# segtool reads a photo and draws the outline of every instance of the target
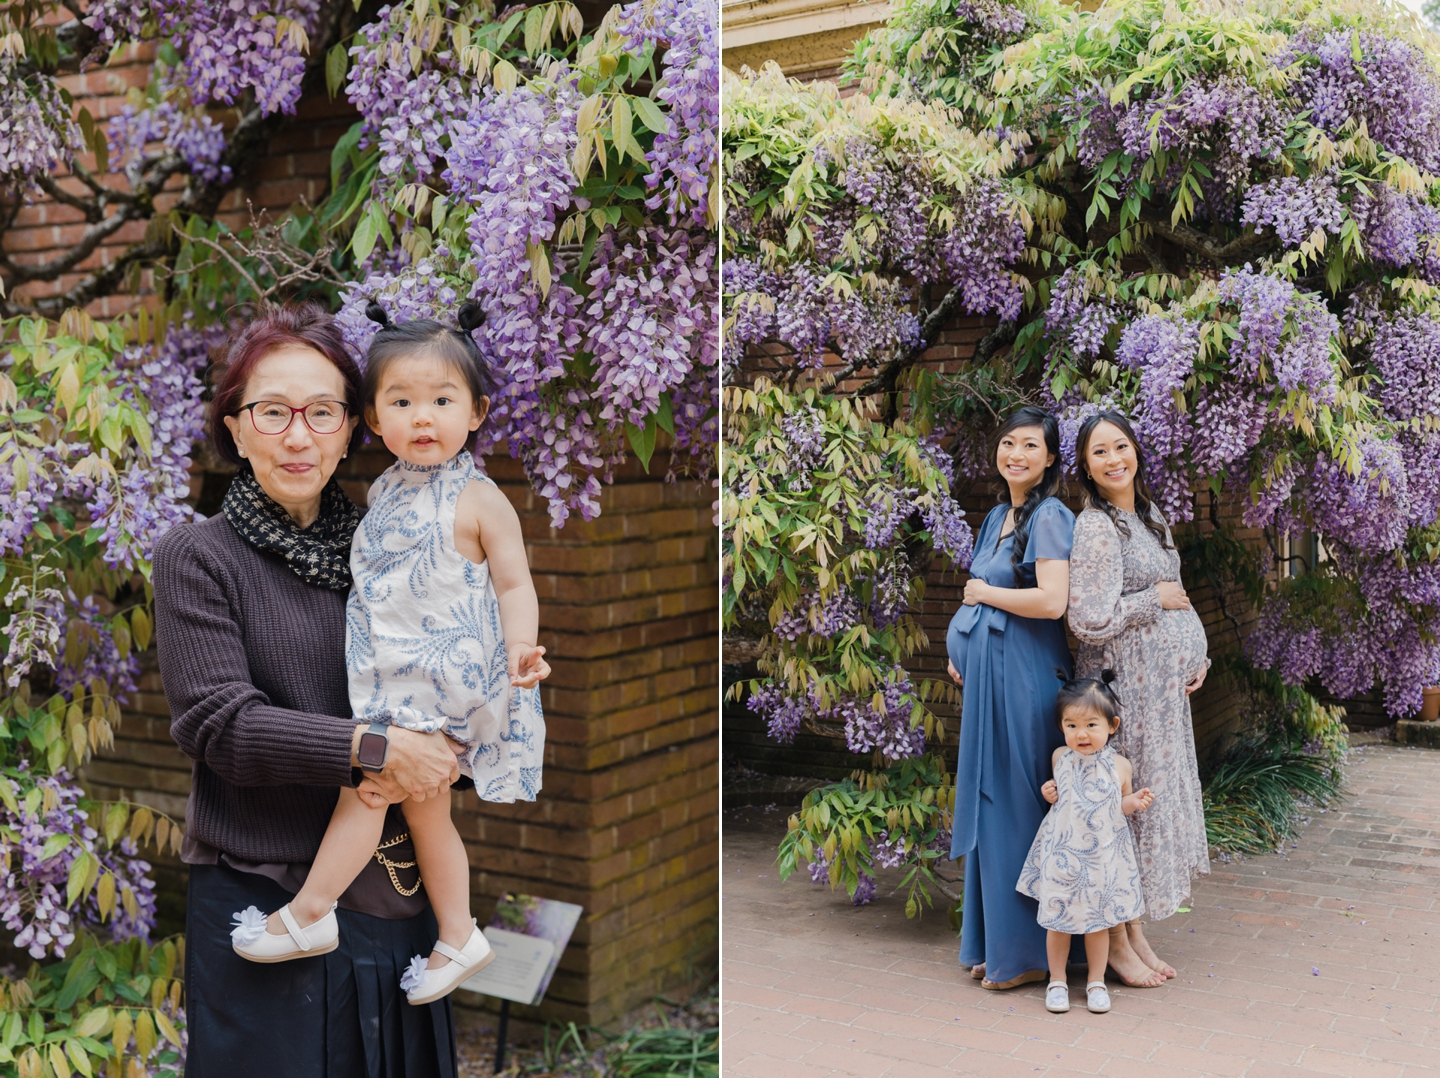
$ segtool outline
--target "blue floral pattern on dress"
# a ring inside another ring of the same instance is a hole
[[[355,534],[350,561],[355,582],[346,607],[346,652],[351,704],[358,721],[387,723],[422,732],[441,731],[465,749],[459,764],[485,801],[534,800],[541,786],[545,729],[538,688],[512,689],[498,603],[487,561],[476,565],[456,550],[453,537],[458,499],[470,481],[494,482],[477,470],[470,452],[463,451],[447,463],[425,467],[398,461],[371,486],[368,510]]]
[[[1114,746],[1108,744],[1097,753],[1085,754],[1066,748],[1061,754],[1054,768],[1059,797],[1041,823],[1015,889],[1039,901],[1038,923],[1046,929],[1073,935],[1099,931],[1139,917],[1144,907],[1134,841],[1121,806],[1122,786],[1116,770]]]

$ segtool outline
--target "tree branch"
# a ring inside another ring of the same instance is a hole
[[[945,324],[956,312],[961,305],[962,297],[961,285],[956,284],[950,289],[938,305],[928,313],[922,324],[918,343],[907,352],[886,362],[869,381],[855,391],[854,396],[861,397],[877,393],[893,394],[899,377],[912,366],[937,339]]]
[[[1156,235],[1215,263],[1223,264],[1239,255],[1258,247],[1273,245],[1274,239],[1249,228],[1239,237],[1223,245],[1204,233],[1184,223],[1173,226],[1162,219],[1147,214],[1143,219]]]

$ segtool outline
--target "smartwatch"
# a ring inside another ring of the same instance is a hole
[[[367,772],[379,772],[383,769],[388,751],[388,725],[376,721],[361,735],[356,755],[360,767]]]

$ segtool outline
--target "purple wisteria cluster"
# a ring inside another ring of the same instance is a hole
[[[1136,433],[1151,462],[1149,481],[1155,500],[1171,525],[1192,519],[1193,503],[1183,457],[1193,437],[1192,417],[1176,403],[1193,371],[1199,348],[1199,326],[1191,319],[1151,313],[1142,316],[1125,327],[1116,350],[1116,363],[1140,373],[1140,383],[1136,412],[1131,418]]]
[[[346,88],[346,95],[365,121],[360,146],[363,150],[372,140],[380,147],[380,172],[390,177],[409,167],[411,175],[422,180],[433,176],[443,162],[449,141],[451,122],[464,117],[471,106],[470,96],[453,70],[453,54],[423,57],[419,71],[414,68],[403,40],[411,12],[406,6],[381,7],[374,21],[363,26],[349,52],[353,60]]]
[[[1440,284],[1440,211],[1414,195],[1403,194],[1383,183],[1356,194],[1349,208],[1363,239],[1368,257],[1380,266],[1397,269],[1416,267],[1419,276],[1431,284]]]
[[[910,350],[920,343],[920,323],[911,309],[910,290],[894,280],[882,279],[871,287],[842,290],[826,284],[827,272],[818,265],[801,262],[782,268],[767,268],[756,259],[728,259],[725,266],[725,291],[735,298],[724,344],[726,364],[737,365],[747,346],[773,342],[784,345],[792,354],[792,363],[818,368],[829,351],[861,366],[872,366]]]
[[[1339,235],[1344,216],[1334,173],[1326,172],[1307,177],[1289,176],[1274,178],[1250,187],[1244,197],[1239,221],[1257,228],[1270,227],[1286,247],[1295,247],[1307,240],[1318,230],[1332,236]]]
[[[84,20],[108,46],[144,36],[152,19],[160,35],[171,40],[184,58],[183,77],[196,104],[217,103],[234,104],[249,92],[263,113],[293,113],[300,98],[309,36],[317,33],[323,0],[155,0],[138,4],[128,0],[102,0],[90,6]]]
[[[1294,36],[1272,63],[1282,68],[1299,63],[1288,89],[1312,122],[1332,136],[1339,136],[1350,126],[1363,122],[1370,139],[1430,173],[1440,172],[1440,79],[1432,62],[1413,44],[1377,31],[1338,29],[1319,35],[1309,29]]]
[[[225,326],[215,325],[202,330],[183,323],[172,327],[161,346],[128,347],[116,358],[118,399],[144,410],[152,431],[152,452],[147,459],[134,445],[113,456],[106,447],[99,454],[114,467],[94,479],[72,478],[85,502],[94,526],[101,529],[99,537],[106,563],[113,568],[133,569],[149,560],[155,543],[170,527],[194,519],[194,511],[187,502],[190,492],[190,451],[204,435],[203,377],[212,350],[226,338]]]
[[[28,182],[32,176],[46,173],[61,165],[69,165],[82,143],[82,135],[61,95],[58,85],[46,77],[23,78],[5,58],[0,57],[0,184]]]
[[[720,66],[719,39],[714,30],[719,12],[713,0],[659,0],[651,9],[639,3],[624,7],[614,29],[633,52],[641,53],[647,45],[665,48],[661,72],[653,96],[668,107],[668,130],[658,133],[647,160],[651,168],[644,181],[653,194],[645,203],[650,210],[663,210],[671,222],[703,226],[706,220],[708,197],[718,154],[719,108],[718,87]]]
[[[378,298],[397,322],[413,316],[453,320],[454,305],[470,297],[482,303],[487,319],[474,338],[502,383],[476,449],[482,455],[503,441],[522,463],[559,527],[575,509],[587,520],[598,514],[601,489],[625,454],[626,433],[662,421],[674,435],[674,459],[687,455],[704,473],[717,433],[714,387],[719,341],[712,314],[718,299],[717,247],[704,222],[712,162],[718,48],[711,0],[671,0],[649,9],[639,3],[620,10],[617,24],[636,46],[666,45],[656,100],[668,107],[669,129],[658,134],[646,160],[654,192],[645,205],[664,219],[606,228],[592,247],[581,284],[565,276],[578,269],[576,255],[554,251],[557,229],[570,213],[589,210],[573,171],[581,74],[562,60],[510,92],[470,85],[444,51],[424,59],[417,74],[400,44],[408,15],[385,7],[354,44],[347,93],[364,118],[362,138],[379,146],[381,179],[372,195],[379,201],[402,182],[438,182],[465,216],[464,235],[453,248],[443,243],[413,264],[396,248],[383,267],[377,252],[367,278],[348,290],[340,317],[348,341],[361,358],[375,328],[362,316],[366,302]]]
[[[1179,180],[1187,159],[1203,155],[1209,175],[1199,174],[1198,181],[1207,198],[1196,213],[1230,207],[1254,167],[1277,161],[1285,147],[1289,114],[1275,93],[1255,86],[1234,74],[1194,78],[1174,90],[1153,93],[1113,105],[1105,97],[1088,90],[1077,93],[1067,105],[1066,118],[1076,127],[1078,159],[1089,169],[1116,150],[1132,159],[1128,172],[1117,172],[1117,188],[1123,197],[1138,176],[1141,164],[1159,150],[1171,154],[1169,169],[1154,181],[1159,192],[1168,192]]]
[[[41,586],[33,579],[28,581],[19,579],[10,586],[5,597],[4,606],[11,610],[11,616],[0,631],[9,641],[3,664],[6,685],[15,689],[36,664],[55,667],[66,620],[66,602],[64,594],[55,587]]]
[[[1121,305],[1105,297],[1090,295],[1085,274],[1072,266],[1052,281],[1050,299],[1045,312],[1045,328],[1048,339],[1053,342],[1052,364],[1059,358],[1062,349],[1077,361],[1093,360],[1101,354],[1112,328],[1124,320],[1126,312]]]
[[[204,183],[228,183],[232,175],[231,167],[220,162],[227,144],[223,128],[209,116],[183,110],[173,101],[163,100],[142,109],[127,104],[109,123],[109,138],[112,146],[118,149],[116,163],[122,165],[139,164],[147,158],[146,147],[152,143],[161,143],[164,148],[180,155],[186,162],[191,174]]]
[[[850,752],[864,754],[877,750],[889,761],[923,756],[925,747],[924,728],[909,725],[915,688],[903,669],[897,666],[873,692],[837,695],[823,701],[814,693],[793,694],[776,684],[762,686],[749,695],[746,706],[766,721],[770,736],[783,743],[790,743],[806,719],[843,725],[845,739]]]
[[[0,809],[0,819],[8,833],[17,836],[0,844],[4,873],[0,881],[0,921],[15,934],[13,944],[40,960],[50,955],[63,959],[80,926],[97,928],[102,924],[95,890],[76,908],[66,908],[66,888],[71,866],[83,851],[97,856],[102,871],[115,874],[117,903],[108,925],[110,933],[119,940],[137,936],[147,940],[155,922],[154,882],[149,877],[150,865],[138,857],[134,842],[126,838],[111,848],[100,850],[99,837],[79,804],[82,792],[63,768],[51,775],[18,785],[9,777],[0,775],[16,796],[28,787],[16,810]],[[128,911],[118,898],[127,889],[134,894],[135,912]],[[28,777],[28,766],[20,764],[22,781]]]

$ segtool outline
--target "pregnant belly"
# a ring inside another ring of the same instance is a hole
[[[1174,657],[1175,667],[1188,682],[1204,667],[1208,649],[1208,644],[1203,625],[1193,609],[1163,610],[1159,626],[1163,653]]]

